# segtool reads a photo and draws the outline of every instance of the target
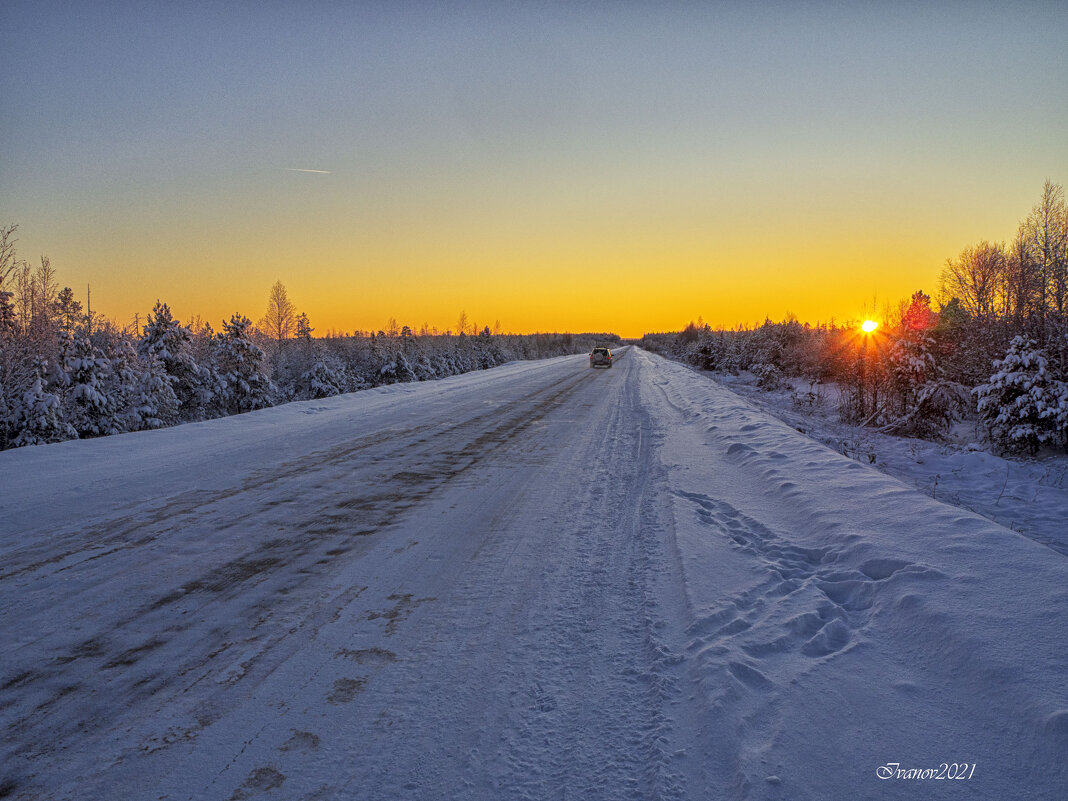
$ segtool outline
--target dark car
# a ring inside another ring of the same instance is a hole
[[[603,367],[612,368],[612,355],[610,349],[603,347],[593,348],[593,350],[590,355],[590,367],[605,366]]]

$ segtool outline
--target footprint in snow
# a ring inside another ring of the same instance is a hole
[[[390,650],[377,647],[356,650],[343,648],[337,651],[336,656],[344,657],[363,665],[369,665],[382,666],[396,662],[397,658],[396,654]]]
[[[368,680],[364,677],[357,678],[344,678],[334,681],[333,690],[325,699],[332,704],[341,704],[350,702],[363,690]]]
[[[310,751],[315,750],[319,747],[320,741],[320,737],[310,732],[300,731],[295,729],[291,729],[293,735],[282,745],[277,749],[284,752],[295,751]]]
[[[264,766],[253,769],[243,784],[230,796],[230,801],[242,801],[251,797],[255,794],[268,791],[280,786],[285,782],[286,776],[276,769],[270,766]]]

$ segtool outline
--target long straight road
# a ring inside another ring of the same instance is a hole
[[[611,799],[909,797],[915,787],[875,776],[884,762],[931,768],[946,760],[987,763],[969,789],[984,799],[1029,780],[1037,789],[1064,787],[1063,747],[1068,741],[1064,619],[1036,610],[1065,608],[1065,559],[986,521],[944,506],[822,448],[701,377],[633,348],[609,370],[591,370],[583,356],[524,363],[426,384],[398,386],[161,431],[0,453],[0,591],[3,788],[12,798],[247,799]],[[925,782],[929,798],[946,791],[946,783]]]

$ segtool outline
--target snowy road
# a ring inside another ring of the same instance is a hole
[[[0,453],[1,796],[30,799],[659,799],[1062,798],[1068,790],[1063,754],[1068,753],[1068,558],[976,516],[945,506],[816,444],[686,369],[632,348],[609,370],[589,370],[584,356],[523,363],[425,384],[403,385],[160,431]],[[879,778],[888,763],[938,770],[941,762],[977,765],[965,780]]]

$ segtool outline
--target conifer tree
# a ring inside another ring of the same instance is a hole
[[[154,429],[174,424],[178,421],[179,402],[173,388],[174,378],[168,375],[158,357],[152,354],[142,358],[142,370],[138,373],[131,395],[131,428],[142,429]]]
[[[78,434],[63,418],[60,398],[55,394],[47,390],[45,377],[48,371],[48,366],[42,359],[36,359],[33,368],[33,382],[29,390],[24,393],[15,407],[13,416],[15,435],[11,445],[18,447],[56,442],[77,438]]]
[[[64,287],[58,294],[56,300],[56,311],[60,330],[72,335],[82,320],[82,304],[74,298],[73,290],[69,287]]]
[[[270,397],[274,388],[264,369],[264,353],[254,342],[251,335],[252,323],[248,318],[235,313],[228,322],[223,322],[223,332],[216,337],[215,366],[223,386],[226,405],[232,414],[270,406]]]
[[[1040,445],[1054,440],[1059,406],[1060,389],[1049,374],[1045,353],[1037,347],[1035,341],[1021,336],[1013,337],[1004,359],[994,361],[995,372],[986,384],[976,387],[973,394],[977,395],[979,416],[986,426],[992,441],[1007,450],[1035,453]]]
[[[119,429],[112,415],[119,403],[105,395],[105,383],[110,365],[103,357],[84,328],[77,328],[73,334],[62,332],[60,363],[58,372],[67,402],[67,419],[81,438],[114,433]]]
[[[296,335],[299,339],[307,341],[311,339],[311,335],[314,330],[311,326],[306,313],[302,312],[296,319]]]
[[[332,360],[320,357],[300,378],[301,390],[312,398],[318,399],[335,396],[342,393],[347,382],[343,368]]]
[[[167,374],[173,378],[172,387],[183,411],[190,417],[196,417],[210,403],[212,394],[209,375],[196,361],[192,352],[193,337],[189,328],[180,324],[172,315],[168,305],[158,301],[149,317],[138,346],[138,353],[146,362],[151,355],[159,360]]]
[[[902,320],[901,335],[892,347],[889,357],[892,382],[897,393],[901,413],[906,414],[914,407],[917,394],[926,383],[936,379],[935,344],[932,333],[937,322],[937,316],[930,308],[930,297],[920,290],[912,295],[911,303]]]

